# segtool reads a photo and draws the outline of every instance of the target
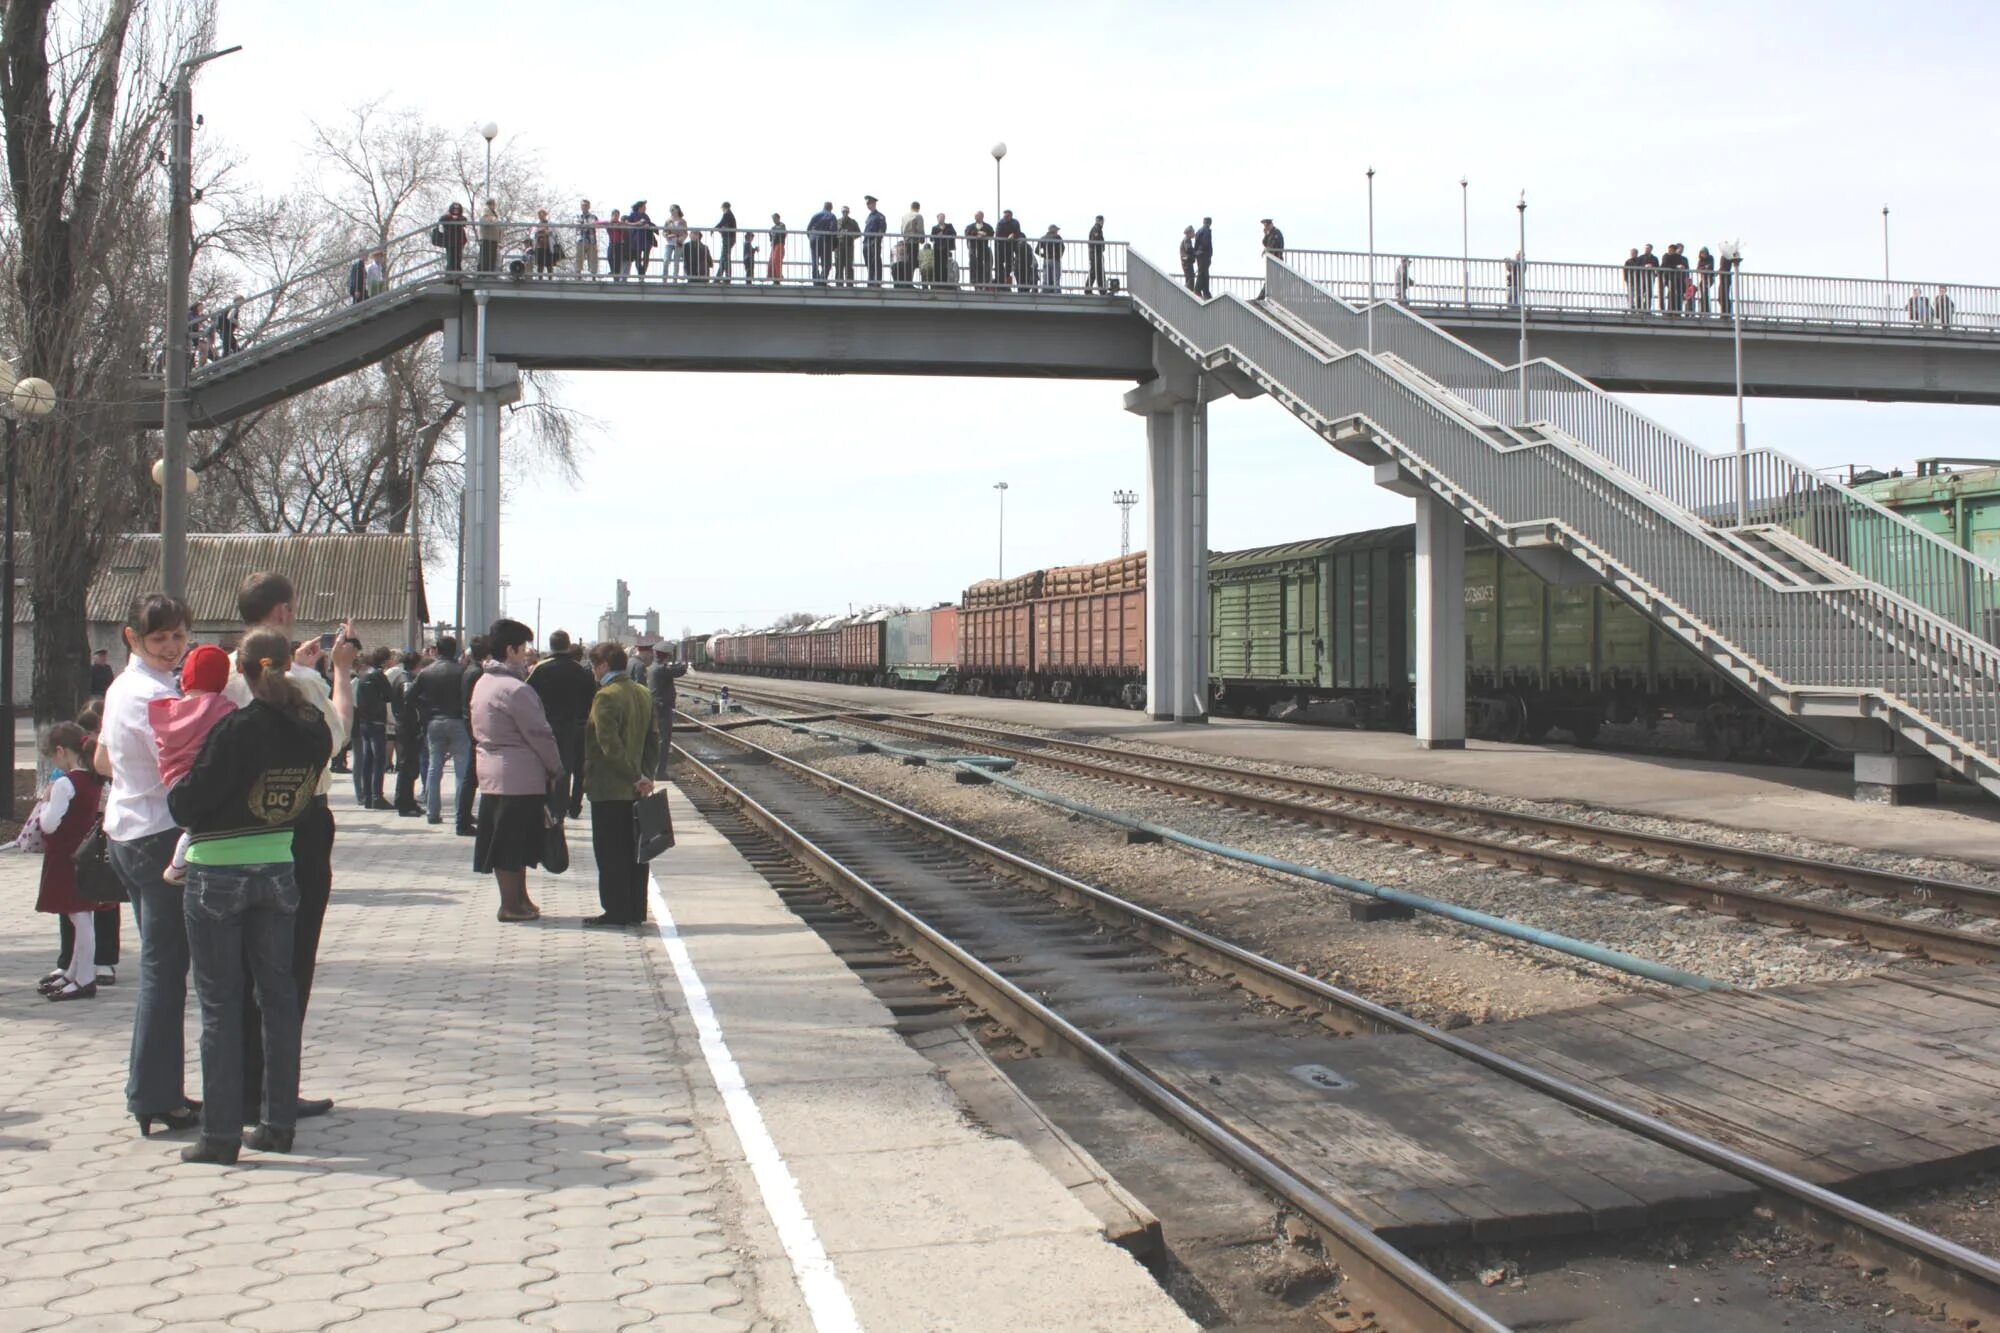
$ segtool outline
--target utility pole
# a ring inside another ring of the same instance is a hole
[[[1138,499],[1136,491],[1125,489],[1114,490],[1114,504],[1121,510],[1121,557],[1129,555],[1131,547],[1130,520],[1132,508],[1137,505]]]
[[[243,49],[240,45],[199,55],[180,63],[169,93],[169,160],[170,192],[168,276],[162,432],[164,474],[161,489],[162,582],[168,595],[184,600],[186,593],[187,490],[186,485],[188,419],[187,386],[190,368],[189,288],[192,257],[192,135],[194,127],[191,91],[192,73],[203,64]]]
[[[998,556],[996,578],[1004,578],[1004,531],[1005,497],[1009,484],[1002,480],[993,487],[999,494]]]
[[[1376,170],[1371,166],[1366,170],[1367,186],[1368,288],[1367,331],[1368,350],[1371,354],[1374,350],[1374,308],[1376,301],[1374,214],[1374,194],[1373,183]]]
[[[1519,318],[1518,367],[1519,382],[1517,415],[1519,424],[1526,425],[1528,418],[1528,351],[1525,234],[1525,189],[1523,189],[1517,206],[1519,218],[1519,245],[1516,262],[1515,295]]]
[[[1885,284],[1891,280],[1890,265],[1890,238],[1889,223],[1890,207],[1885,204],[1882,209],[1883,229],[1884,275]]]

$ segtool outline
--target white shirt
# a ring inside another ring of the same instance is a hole
[[[316,669],[293,664],[289,673],[290,680],[322,714],[332,738],[331,755],[338,755],[349,741],[349,728],[335,707],[330,686]],[[247,682],[236,669],[232,658],[231,673],[223,694],[240,707],[248,706],[253,697]],[[322,768],[315,790],[316,795],[326,795],[331,791],[330,757],[327,766]]]
[[[66,816],[75,793],[75,786],[68,773],[56,775],[50,785],[39,822],[40,829],[45,835],[55,833]]]
[[[155,737],[147,708],[154,699],[178,697],[179,691],[172,677],[133,655],[105,695],[99,744],[107,751],[113,775],[103,817],[106,837],[115,842],[129,842],[178,827],[168,809],[166,789],[160,778]]]

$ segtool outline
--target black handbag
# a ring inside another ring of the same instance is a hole
[[[634,806],[637,858],[640,863],[649,862],[675,845],[666,789],[662,786],[657,788],[649,795],[638,799]]]
[[[122,881],[109,860],[108,844],[100,815],[74,853],[73,861],[75,886],[78,897],[88,902],[107,904],[122,902],[128,898]]]
[[[541,860],[541,868],[550,874],[561,875],[569,869],[571,860],[566,838],[564,821],[544,810],[545,826]]]

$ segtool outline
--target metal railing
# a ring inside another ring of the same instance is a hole
[[[1987,642],[2000,642],[2000,569],[1777,450],[1713,455],[1557,364],[1539,357],[1522,368],[1500,364],[1403,307],[1377,304],[1372,322],[1374,351],[1394,355],[1498,423],[1547,422],[1583,449],[1643,484],[1655,496],[1714,527],[1776,527],[1865,579]],[[1317,329],[1342,348],[1367,348],[1371,323],[1367,313],[1291,265],[1289,259],[1273,265],[1280,304],[1289,309],[1309,300]]]
[[[740,228],[726,235],[712,228],[689,229],[679,243],[658,220],[644,234],[651,246],[635,244],[640,231],[602,221],[588,230],[596,245],[581,244],[585,230],[571,220],[467,220],[457,225],[434,220],[383,242],[287,275],[279,284],[203,311],[193,339],[195,369],[226,361],[231,351],[266,350],[409,294],[412,289],[435,278],[457,278],[614,287],[783,288],[834,292],[863,290],[1003,297],[1110,296],[1123,291],[1129,246],[1124,242],[1038,236],[988,239],[957,237],[811,233],[801,228]],[[1253,277],[1214,280],[1247,290],[1262,283]],[[214,317],[225,309],[233,326],[225,348],[224,329]]]
[[[1698,268],[1699,256],[1689,256],[1689,268],[1640,267],[1528,260],[1524,268],[1528,311],[1648,320],[1727,320],[1739,311],[1745,321],[1859,327],[1926,334],[1959,333],[1990,335],[2000,332],[2000,287],[1781,274],[1731,268],[1718,257],[1711,269]],[[1285,254],[1286,263],[1349,302],[1390,301],[1417,308],[1488,313],[1517,310],[1514,260],[1293,249]]]
[[[1786,586],[1706,522],[1563,433],[1533,438],[1492,429],[1488,405],[1436,394],[1422,378],[1465,380],[1471,350],[1432,329],[1433,351],[1416,346],[1421,320],[1385,339],[1384,310],[1377,310],[1377,355],[1353,349],[1359,311],[1282,263],[1269,264],[1269,302],[1338,349],[1331,357],[1239,297],[1202,301],[1134,255],[1130,291],[1143,314],[1197,357],[1225,352],[1249,373],[1281,392],[1322,428],[1360,417],[1395,444],[1403,461],[1501,528],[1538,533],[1556,527],[1683,623],[1694,640],[1722,647],[1778,690],[1821,690],[1879,697],[1974,753],[1987,776],[2000,771],[2000,652],[1884,588],[1857,581],[1810,587]],[[1797,519],[1823,517],[1807,491],[1787,512]],[[1864,531],[1864,542],[1880,555],[1902,550],[1901,544]],[[1758,484],[1775,495],[1794,494],[1775,477]],[[1423,374],[1399,369],[1385,352]]]

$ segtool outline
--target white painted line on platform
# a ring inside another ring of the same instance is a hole
[[[848,1293],[819,1238],[793,1176],[771,1136],[740,1069],[726,1043],[711,1000],[656,879],[649,873],[649,893],[658,930],[696,1025],[700,1047],[756,1181],[767,1212],[782,1242],[818,1333],[860,1333],[861,1327]]]

